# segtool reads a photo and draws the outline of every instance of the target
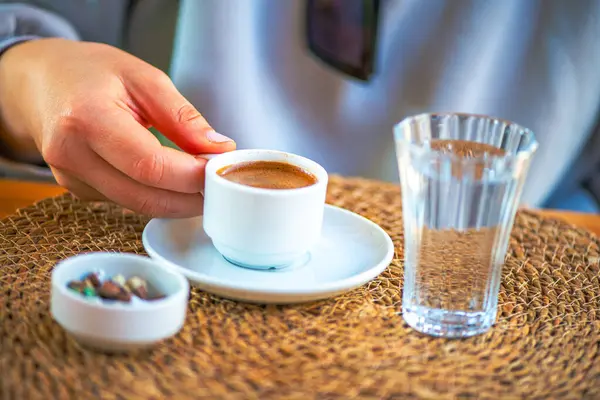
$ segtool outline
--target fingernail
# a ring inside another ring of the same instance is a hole
[[[209,130],[206,134],[207,139],[211,142],[216,143],[232,142],[233,140],[213,130]]]

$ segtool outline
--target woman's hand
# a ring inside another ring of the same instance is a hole
[[[55,39],[41,39],[17,45],[9,50],[0,58],[0,110],[5,131],[9,132],[17,144],[32,141],[51,168],[58,183],[83,199],[93,200],[109,199],[129,209],[153,216],[186,217],[201,214],[203,203],[200,192],[203,188],[205,160],[194,155],[205,153],[219,153],[235,150],[235,142],[216,133],[202,116],[177,90],[166,74],[128,53],[107,45]],[[162,146],[148,128],[155,127],[180,147],[184,152]]]

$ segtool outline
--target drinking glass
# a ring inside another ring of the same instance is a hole
[[[487,116],[456,113],[422,114],[406,118],[395,126],[394,131],[402,197],[405,267],[402,310],[405,321],[417,331],[431,335],[445,337],[467,337],[486,332],[495,321],[502,268],[515,216],[530,163],[538,145],[533,132],[514,123]]]

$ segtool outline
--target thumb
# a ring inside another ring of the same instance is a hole
[[[233,140],[216,132],[193,105],[181,95],[169,77],[161,71],[150,68],[149,73],[135,73],[128,79],[124,79],[124,84],[133,101],[139,108],[144,119],[186,152],[191,154],[212,153],[221,153],[234,150],[236,146]]]

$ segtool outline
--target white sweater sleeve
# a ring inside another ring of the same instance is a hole
[[[46,37],[60,37],[73,40],[79,40],[79,35],[72,25],[66,20],[60,16],[51,12],[29,5],[16,3],[18,4],[4,4],[0,5],[0,55],[9,48],[18,43],[29,40]]]

